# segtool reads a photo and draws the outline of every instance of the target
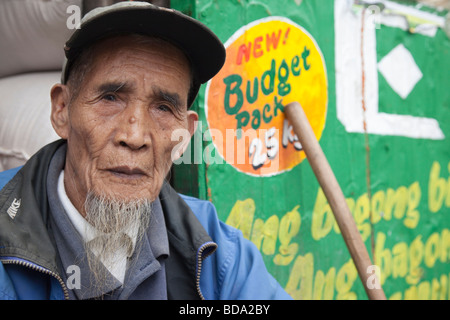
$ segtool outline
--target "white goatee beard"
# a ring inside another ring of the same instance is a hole
[[[91,285],[101,293],[112,284],[106,281],[110,276],[105,266],[112,267],[117,261],[117,252],[122,250],[131,256],[133,248],[131,239],[126,234],[133,233],[136,237],[136,246],[134,249],[138,253],[142,237],[145,235],[150,220],[152,205],[152,201],[147,199],[141,199],[129,201],[111,199],[104,196],[99,196],[90,191],[86,198],[85,204],[86,220],[103,235],[85,244],[87,255],[88,264],[91,271]]]

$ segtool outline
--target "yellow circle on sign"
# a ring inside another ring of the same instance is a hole
[[[269,17],[251,23],[239,29],[225,44],[227,56],[224,66],[218,74],[207,84],[205,100],[205,111],[214,146],[225,161],[240,171],[250,175],[263,176],[274,175],[293,168],[305,158],[304,152],[284,114],[284,106],[291,102],[297,101],[301,104],[319,141],[326,121],[327,103],[327,75],[323,56],[316,42],[308,32],[290,20],[283,17]]]

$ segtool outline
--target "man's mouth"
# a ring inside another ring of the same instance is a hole
[[[138,179],[143,177],[147,175],[146,172],[141,169],[136,167],[123,166],[119,166],[117,167],[109,168],[108,171],[112,173],[114,175],[121,178],[130,179]]]

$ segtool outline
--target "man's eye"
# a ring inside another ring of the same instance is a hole
[[[104,100],[112,102],[117,101],[117,99],[115,95],[111,94],[105,94],[102,98],[102,100]]]
[[[166,112],[171,111],[171,110],[170,106],[169,106],[165,104],[161,104],[158,106],[158,110]]]

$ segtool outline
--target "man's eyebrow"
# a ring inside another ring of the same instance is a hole
[[[173,93],[168,91],[161,88],[158,88],[155,90],[159,98],[165,101],[166,101],[170,102],[178,111],[182,106],[182,105],[180,97],[178,93]]]
[[[132,88],[131,87],[127,82],[107,82],[98,86],[96,90],[97,92],[101,93],[114,92],[127,91]]]

